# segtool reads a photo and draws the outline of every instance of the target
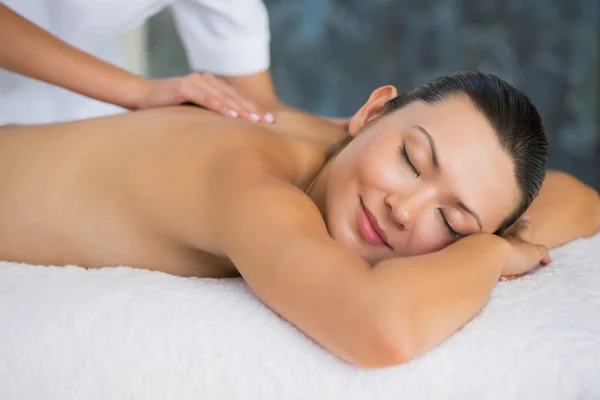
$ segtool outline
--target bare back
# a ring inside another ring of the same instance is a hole
[[[74,265],[93,267],[124,265],[162,271],[178,275],[219,277],[234,275],[238,272],[215,246],[203,228],[208,218],[204,205],[211,194],[209,181],[213,178],[215,161],[241,153],[258,152],[284,160],[294,177],[294,184],[304,190],[325,161],[326,150],[333,140],[314,140],[301,132],[316,128],[317,121],[279,116],[280,123],[268,127],[225,118],[187,107],[173,107],[76,122],[9,129],[0,134],[0,243],[0,259],[46,265]],[[195,237],[195,247],[186,242],[189,237]]]

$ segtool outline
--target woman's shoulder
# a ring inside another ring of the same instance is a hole
[[[273,174],[301,188],[308,185],[327,160],[329,150],[334,142],[334,136],[330,131],[322,130],[323,135],[319,134],[318,125],[311,121],[288,114],[280,114],[274,124],[254,123],[248,121],[223,117],[212,113],[191,108],[179,107],[168,110],[172,117],[180,116],[176,119],[182,122],[189,117],[195,117],[192,124],[197,130],[202,146],[210,150],[210,163],[216,167],[238,168],[244,174],[258,165],[265,174]]]
[[[300,135],[283,134],[260,125],[249,126],[245,122],[233,130],[226,133],[219,146],[220,161],[235,164],[242,170],[246,170],[252,166],[260,165],[263,173],[272,175],[282,179],[304,190],[327,161],[329,142]]]
[[[93,135],[109,135],[111,141],[119,144],[119,148],[123,147],[125,142],[135,144],[135,148],[153,143],[167,153],[171,154],[176,153],[181,155],[180,163],[192,163],[205,171],[214,171],[225,168],[231,171],[237,167],[240,176],[247,174],[251,168],[255,169],[259,166],[264,173],[276,175],[301,188],[308,185],[327,160],[328,150],[337,137],[329,125],[322,125],[312,119],[288,113],[279,114],[274,124],[253,123],[245,120],[228,118],[196,107],[184,106],[176,106],[158,109],[138,111],[122,115],[99,119],[92,122],[76,124],[78,135],[90,131],[97,132]]]

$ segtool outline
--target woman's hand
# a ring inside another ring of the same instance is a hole
[[[263,111],[257,104],[234,87],[211,74],[192,73],[186,76],[163,79],[147,80],[141,91],[140,98],[135,108],[140,109],[182,104],[188,102],[194,103],[207,109],[232,118],[240,117],[255,122],[273,123],[274,119],[273,114]]]
[[[529,241],[531,227],[529,222],[526,217],[523,217],[504,233],[503,237],[510,245],[511,251],[502,274],[503,278],[500,280],[509,280],[523,275],[538,266],[548,264],[551,260],[547,248],[542,245],[530,243]]]

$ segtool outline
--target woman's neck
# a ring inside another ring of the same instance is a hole
[[[325,161],[308,186],[305,192],[315,203],[325,220],[326,212],[326,189],[329,166],[331,161],[349,142],[352,139],[344,128],[327,120],[297,111],[284,111],[274,112],[276,123],[264,126],[280,134],[305,140],[315,140],[324,144],[328,149],[328,154]]]
[[[346,146],[354,138],[347,134],[343,138],[332,145],[329,146],[328,153],[326,160],[321,168],[317,173],[308,187],[305,192],[313,201],[317,206],[325,221],[326,221],[326,190],[329,172],[331,163],[338,153],[343,150]]]
[[[284,110],[273,112],[276,122],[272,124],[264,124],[263,127],[274,131],[282,135],[304,139],[317,140],[329,146],[333,146],[343,139],[346,135],[346,130],[341,126],[333,123],[325,119],[301,112]]]
[[[311,199],[315,204],[319,210],[324,220],[326,221],[326,192],[327,180],[331,159],[328,159],[319,171],[305,192]]]

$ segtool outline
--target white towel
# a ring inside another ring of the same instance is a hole
[[[477,317],[437,348],[405,365],[379,370],[362,370],[338,360],[263,305],[239,279],[219,280],[179,278],[160,273],[123,268],[88,270],[75,267],[53,268],[0,263],[0,400],[100,399],[261,399],[336,399],[404,399],[449,400],[600,399],[600,234],[553,251],[553,264],[521,279],[498,284],[488,305]]]

